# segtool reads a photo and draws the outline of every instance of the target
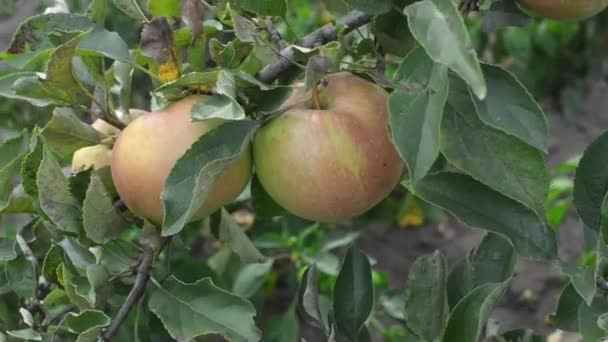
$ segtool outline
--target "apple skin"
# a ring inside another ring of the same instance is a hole
[[[131,122],[123,131],[114,146],[111,166],[112,176],[120,197],[133,213],[158,225],[162,224],[164,216],[161,195],[164,183],[175,163],[198,138],[223,123],[221,119],[212,119],[200,122],[192,122],[190,116],[190,108],[203,97],[191,96],[180,100],[158,111],[143,115]],[[238,196],[248,182],[252,167],[251,154],[249,148],[241,158],[226,168],[214,186],[205,202],[192,220],[203,218],[211,214]]]
[[[296,215],[306,219],[324,222],[333,222],[362,214],[385,198],[399,182],[404,166],[390,138],[388,123],[387,93],[378,86],[350,73],[342,72],[328,76],[328,86],[320,92],[321,110],[313,109],[310,101],[302,101],[303,97],[295,95],[286,102],[286,106],[291,108],[259,129],[254,140],[254,163],[259,180],[266,191],[279,205]]]
[[[524,7],[542,16],[553,19],[560,20],[580,20],[588,18],[597,14],[603,10],[608,6],[608,1],[604,0],[520,0],[520,4]]]
[[[110,165],[112,157],[112,151],[109,146],[101,144],[85,147],[78,150],[73,154],[71,168],[74,173],[93,167],[94,170],[98,170],[106,166]]]

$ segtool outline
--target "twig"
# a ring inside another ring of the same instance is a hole
[[[112,321],[109,327],[102,333],[102,339],[109,342],[117,332],[125,318],[126,318],[133,306],[137,304],[144,293],[149,279],[155,256],[155,249],[149,248],[144,250],[137,271],[135,282],[125,301]],[[159,248],[159,253],[169,241],[170,237],[163,238],[163,239]]]
[[[45,328],[51,324],[54,321],[59,318],[63,317],[63,316],[71,311],[76,308],[75,305],[71,304],[66,306],[61,310],[53,313],[45,317],[41,324],[41,328]]]
[[[278,50],[283,50],[287,48],[287,45],[276,28],[274,27],[271,19],[267,17],[266,22],[266,30],[272,43],[273,43]]]
[[[281,58],[275,63],[268,65],[255,76],[260,81],[269,84],[273,82],[285,71],[291,67],[294,54],[292,47],[288,47],[281,50]],[[332,24],[328,24],[302,38],[296,45],[307,48],[313,47],[317,44],[324,44],[338,39],[338,33]],[[345,26],[343,33],[348,33],[370,22],[371,16],[360,11],[355,10],[337,20],[337,23]]]

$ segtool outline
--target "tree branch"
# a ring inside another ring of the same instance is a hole
[[[281,74],[292,66],[292,62],[294,55],[292,47],[286,47],[280,52],[281,58],[276,63],[270,64],[263,68],[255,77],[260,81],[269,84],[275,81]],[[338,39],[338,34],[335,28],[332,24],[328,24],[300,39],[295,45],[307,48],[311,48],[318,44],[322,45],[328,42],[333,41]],[[356,10],[338,19],[337,23],[346,26],[343,32],[346,34],[370,22],[371,16],[360,11]]]
[[[135,282],[123,305],[122,305],[108,328],[102,333],[102,339],[106,341],[110,341],[118,331],[122,323],[129,313],[132,307],[136,305],[144,294],[149,279],[155,256],[155,250],[152,248],[146,248],[142,254],[137,271]],[[169,241],[169,237],[163,238],[158,252],[160,253],[164,247]]]
[[[283,50],[287,48],[287,44],[282,39],[280,34],[277,29],[273,26],[272,20],[268,17],[266,20],[266,30],[269,36],[270,41],[274,44],[277,49],[282,51]]]

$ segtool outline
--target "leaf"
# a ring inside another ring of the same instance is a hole
[[[115,239],[131,225],[114,205],[112,199],[106,190],[101,180],[97,174],[92,173],[88,189],[83,204],[83,226],[87,237],[99,244],[104,244],[111,240]]]
[[[435,0],[423,0],[412,4],[405,7],[404,12],[407,16],[411,33],[424,48],[428,54],[435,62],[446,65],[460,76],[472,87],[475,95],[482,100],[487,94],[487,86],[472,42],[462,17],[453,1]]]
[[[490,283],[480,286],[475,289],[460,301],[453,310],[450,316],[445,334],[443,338],[445,341],[456,342],[463,342],[478,341],[483,331],[484,326],[492,311],[504,294],[510,281],[506,281],[503,283]]]
[[[447,172],[443,172],[428,175],[417,183],[415,194],[428,202],[436,205],[452,213],[469,226],[484,229],[502,235],[510,240],[519,254],[533,259],[552,260],[556,258],[557,252],[555,233],[552,229],[542,222],[534,212],[521,204],[487,187],[468,176],[462,174]]]
[[[174,43],[173,32],[169,23],[165,17],[159,17],[161,18],[156,18],[145,24],[141,36],[141,53],[145,56],[155,59],[160,64],[164,63],[175,55],[175,51],[173,50]]]
[[[488,232],[483,239],[470,255],[470,264],[474,288],[487,283],[501,283],[509,279],[513,276],[514,270],[517,260],[517,256],[509,240],[498,234]]]
[[[304,270],[298,292],[298,310],[300,313],[307,321],[320,328],[327,334],[329,327],[328,319],[322,315],[319,302],[319,296],[317,282],[317,276],[316,265],[314,264]]]
[[[17,258],[6,262],[4,265],[4,270],[2,270],[5,274],[8,284],[15,293],[19,296],[27,298],[34,298],[36,293],[37,283],[35,266],[22,255]]]
[[[180,11],[180,1],[154,0],[147,0],[147,6],[148,10],[153,16],[158,17],[164,16],[167,17],[179,17]]]
[[[131,97],[132,81],[134,70],[133,64],[124,63],[117,61],[111,66],[114,72],[114,79],[116,80],[120,95],[119,100],[119,105],[123,110],[128,111],[131,107]]]
[[[260,333],[254,323],[255,310],[251,303],[214,285],[208,277],[191,284],[183,283],[171,275],[166,281],[151,294],[148,304],[150,310],[161,320],[172,337],[181,340],[190,340],[198,336],[209,334],[219,334],[230,340],[259,341]]]
[[[78,269],[81,274],[85,273],[88,266],[95,263],[95,257],[90,251],[75,240],[69,237],[65,237],[65,238],[58,243],[58,244],[64,251],[71,263]]]
[[[91,18],[91,20],[95,22],[98,26],[103,27],[105,22],[106,12],[106,0],[92,0],[89,5],[85,13],[87,17]]]
[[[596,297],[592,304],[588,306],[584,303],[581,304],[578,309],[578,327],[577,331],[582,335],[584,341],[600,341],[608,335],[598,324],[598,320],[600,316],[608,312],[608,305],[602,297]]]
[[[40,164],[42,160],[44,150],[44,146],[40,137],[39,136],[39,132],[36,127],[32,133],[32,138],[30,144],[30,150],[23,159],[21,166],[21,178],[25,193],[32,197],[34,204],[38,209],[39,206],[39,193],[37,183],[37,176]]]
[[[354,8],[362,11],[368,14],[373,15],[381,14],[390,11],[393,6],[393,0],[345,0],[346,3]]]
[[[162,236],[172,235],[181,231],[205,201],[216,181],[226,167],[239,158],[244,153],[249,153],[249,143],[258,126],[258,122],[247,120],[226,122],[198,139],[191,147],[176,163],[165,182],[164,188],[161,194],[164,210],[164,218],[162,230]]]
[[[406,56],[417,44],[410,31],[408,25],[407,20],[403,20],[403,15],[400,10],[394,10],[387,13],[376,16],[372,22],[375,39],[382,48],[388,53],[394,54],[398,56]]]
[[[41,341],[43,340],[41,335],[33,329],[31,328],[24,328],[26,329],[15,330],[11,330],[5,331],[8,335],[21,340],[32,341]]]
[[[44,98],[34,97],[17,93],[13,86],[15,84],[19,81],[25,79],[33,79],[37,80],[37,73],[31,72],[19,72],[15,73],[9,74],[0,78],[0,96],[13,99],[18,99],[25,100],[36,106],[45,106],[56,103],[53,99],[48,99]]]
[[[540,216],[544,216],[544,205],[547,197],[549,184],[549,177],[544,157],[539,151],[516,138],[486,125],[479,119],[472,98],[469,94],[464,83],[452,79],[450,86],[450,94],[441,125],[442,152],[448,161],[457,168],[467,173],[493,189],[522,203],[537,212]]]
[[[66,315],[59,325],[59,328],[65,329],[71,333],[78,335],[76,342],[96,342],[103,328],[110,325],[111,319],[104,312],[96,310],[84,310],[78,313],[73,313],[71,312]]]
[[[43,263],[42,270],[42,274],[48,283],[60,284],[56,271],[58,267],[62,264],[63,260],[63,254],[62,249],[58,246],[53,244],[50,249],[46,252]]]
[[[221,209],[221,214],[219,230],[219,239],[224,242],[224,244],[240,257],[242,263],[260,263],[265,261],[265,258],[255,246],[243,230],[229,213],[225,209]]]
[[[573,286],[578,293],[588,305],[591,305],[596,293],[596,272],[594,267],[583,265],[579,265],[571,263],[562,262],[560,265],[561,272],[569,277]]]
[[[7,236],[0,238],[0,262],[4,262],[16,259],[18,255],[16,249],[16,245],[17,243],[14,236],[12,237]]]
[[[243,42],[255,42],[257,37],[257,32],[256,27],[254,22],[245,17],[240,15],[233,10],[231,13],[235,34],[238,39]],[[268,1],[257,1],[260,3],[266,2]],[[278,0],[283,1],[285,0]]]
[[[54,47],[53,39],[57,33],[82,32],[87,30],[93,27],[93,22],[87,17],[82,15],[65,13],[47,13],[30,17],[21,23],[14,35],[7,51],[12,54],[21,53],[27,51],[35,51],[47,48]]]
[[[72,272],[69,267],[62,263],[58,269],[66,295],[67,295],[71,303],[75,305],[80,310],[87,310],[93,307],[88,298],[88,291],[90,290],[90,286],[87,281],[87,279]]]
[[[45,140],[52,149],[66,159],[70,159],[74,152],[81,148],[94,145],[100,143],[103,137],[100,133],[80,120],[72,109],[67,107],[59,107],[54,109],[52,118],[43,129],[42,134],[45,138]]]
[[[13,187],[16,177],[20,170],[21,163],[28,151],[29,145],[29,134],[24,130],[18,135],[5,141],[0,147],[0,206],[3,212],[9,211],[11,205],[16,205],[15,201],[17,200],[15,196],[19,195],[19,187]]]
[[[244,110],[238,102],[229,96],[214,94],[194,104],[191,110],[193,121],[200,121],[212,118],[218,118],[228,120],[240,120],[245,119],[246,114]]]
[[[268,342],[298,342],[300,333],[299,324],[297,317],[293,309],[289,309],[287,312],[281,315],[273,316],[267,323],[264,330],[263,341]]]
[[[439,155],[440,147],[440,124],[448,94],[447,68],[432,61],[422,48],[417,48],[405,57],[401,62],[394,78],[395,82],[403,85],[400,89],[396,90],[390,95],[389,102],[390,122],[391,134],[401,158],[406,161],[409,170],[410,178],[414,183],[428,172]]]
[[[268,194],[262,186],[258,178],[254,175],[251,182],[251,192],[253,200],[253,206],[257,217],[273,217],[282,216],[288,213],[274,201]]]
[[[604,157],[608,151],[608,132],[604,132],[587,147],[582,157],[576,170],[576,174],[573,193],[575,207],[584,224],[590,229],[599,234],[602,214],[602,208],[605,196],[608,191],[608,160]]]
[[[372,281],[371,267],[367,256],[355,246],[351,246],[345,255],[341,269],[334,286],[334,292],[333,307],[336,323],[338,330],[352,340],[356,339],[362,327],[372,311],[374,303],[374,291]]]
[[[129,16],[137,20],[148,22],[147,18],[139,6],[136,0],[112,0],[115,6],[124,13]]]
[[[274,16],[285,17],[286,12],[287,8],[286,0],[229,0],[231,6],[251,12],[252,12],[260,16]]]
[[[116,275],[124,272],[130,268],[136,267],[138,263],[138,257],[141,251],[137,249],[131,244],[120,240],[116,240],[108,243],[104,244],[101,250],[101,254],[99,257],[99,264],[104,265],[111,275]]]
[[[254,296],[262,286],[267,276],[272,269],[274,260],[270,259],[263,263],[252,263],[244,265],[238,272],[234,281],[231,292],[244,298],[250,298]]]
[[[39,196],[40,206],[43,211],[59,229],[68,232],[75,233],[79,233],[82,227],[80,206],[76,199],[70,194],[68,183],[59,165],[49,150],[47,146],[44,146],[42,159],[36,175],[36,186],[39,192]]]
[[[126,63],[132,63],[133,61],[127,45],[118,33],[105,30],[94,30],[81,41],[77,46],[79,53],[85,52],[99,54],[112,59]]]
[[[39,80],[42,87],[49,97],[57,99],[68,104],[87,104],[89,100],[85,95],[75,76],[73,69],[72,58],[75,54],[78,45],[89,32],[88,31],[77,36],[66,43],[60,46],[51,53],[45,71],[45,77]],[[25,89],[22,89],[21,92],[22,94]],[[21,93],[18,89],[16,93]]]
[[[404,318],[409,329],[418,336],[429,341],[434,341],[441,337],[445,328],[446,320],[449,314],[446,285],[447,281],[447,263],[444,257],[438,251],[431,255],[418,258],[411,267],[409,271],[408,284],[405,295]]]
[[[517,137],[528,144],[547,154],[547,140],[548,130],[546,118],[541,108],[524,86],[517,79],[513,74],[499,66],[483,64],[482,69],[488,85],[488,94],[484,100],[474,99],[479,117],[484,123],[495,128]]]

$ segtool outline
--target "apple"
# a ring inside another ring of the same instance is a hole
[[[553,19],[562,20],[579,20],[588,18],[597,14],[603,10],[608,6],[608,1],[604,0],[520,0],[520,3],[526,8],[542,16]]]
[[[175,163],[198,138],[222,124],[224,120],[214,119],[197,122],[191,122],[190,111],[192,106],[203,98],[203,96],[190,96],[177,101],[158,111],[142,115],[130,123],[123,131],[115,143],[113,151],[111,165],[112,177],[119,195],[128,208],[135,214],[148,220],[160,226],[164,217],[161,194],[165,181]],[[214,186],[205,202],[197,212],[194,219],[198,219],[206,217],[237,197],[248,182],[252,167],[250,151],[246,151],[241,158],[226,168]]]
[[[404,166],[390,138],[388,123],[387,92],[380,87],[351,73],[342,72],[328,75],[326,88],[319,92],[318,110],[308,96],[293,95],[284,105],[289,109],[259,129],[254,140],[254,164],[259,181],[270,197],[287,210],[300,217],[321,222],[332,222],[362,214],[387,196],[399,182]]]
[[[71,168],[74,173],[93,167],[94,170],[98,170],[104,167],[109,166],[111,161],[112,151],[109,146],[102,144],[85,147],[78,150],[73,154]]]

